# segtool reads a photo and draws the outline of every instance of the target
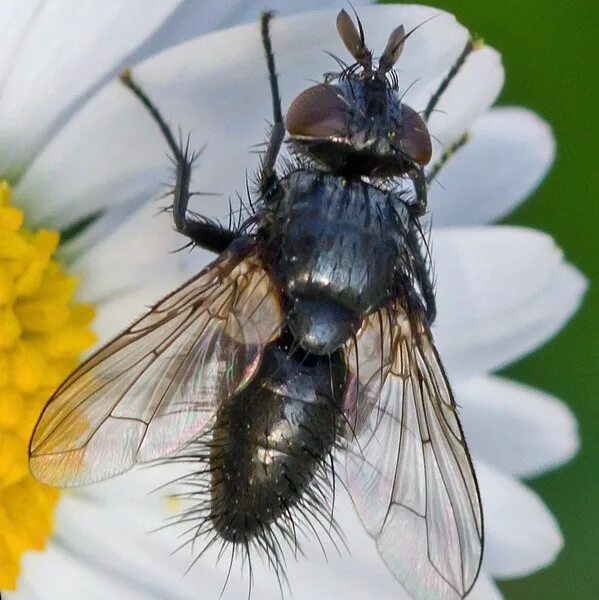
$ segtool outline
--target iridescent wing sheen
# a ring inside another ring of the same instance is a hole
[[[425,600],[451,600],[463,598],[473,586],[480,568],[483,545],[483,525],[480,499],[475,476],[448,382],[427,325],[417,316],[408,314],[404,308],[396,307],[373,314],[365,321],[355,343],[347,349],[349,365],[359,365],[359,374],[354,366],[353,386],[347,388],[346,417],[351,426],[347,451],[347,484],[356,508],[367,531],[374,538],[383,560],[413,598]]]
[[[144,316],[82,364],[57,390],[47,404],[34,431],[30,444],[30,470],[38,480],[57,486],[77,486],[105,479],[130,469],[135,463],[144,463],[170,454],[197,436],[210,420],[219,402],[249,381],[260,364],[264,346],[278,335],[282,320],[278,294],[266,272],[250,247],[238,252],[228,251],[188,282],[158,303]]]

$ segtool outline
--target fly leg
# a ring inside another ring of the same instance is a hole
[[[426,176],[426,183],[429,184],[433,181],[450,158],[469,141],[470,137],[469,133],[465,133],[455,142],[448,147],[434,164],[430,168]]]
[[[415,202],[409,205],[410,210],[412,217],[419,218],[425,214],[428,202],[427,195],[428,182],[424,170],[420,167],[415,167],[407,176],[411,179],[414,187],[415,195]]]
[[[269,27],[273,12],[264,12],[261,17],[261,36],[267,64],[269,82],[271,91],[273,114],[273,125],[265,154],[263,158],[259,178],[261,195],[266,196],[276,182],[276,173],[275,168],[277,159],[285,134],[278,83]]]
[[[469,56],[472,52],[482,47],[482,41],[479,39],[470,37],[462,52],[456,61],[440,84],[436,91],[432,95],[422,115],[423,119],[427,122],[442,96],[461,69]]]
[[[190,151],[189,144],[177,141],[170,128],[155,105],[133,79],[130,69],[126,69],[120,76],[121,82],[133,92],[146,108],[160,129],[172,154],[175,165],[175,184],[173,190],[174,198],[172,208],[174,222],[177,231],[186,236],[195,244],[203,248],[216,253],[222,253],[237,236],[234,232],[207,218],[199,216],[189,216],[187,210],[190,197],[194,194],[190,193],[190,183],[193,166],[198,155],[195,151]]]
[[[410,174],[414,187],[416,195],[416,201],[413,205],[412,211],[415,217],[420,217],[426,212],[427,202],[427,191],[428,185],[433,180],[450,157],[467,142],[468,138],[466,133],[447,149],[437,162],[430,169],[426,175],[424,170],[419,168]],[[475,38],[469,38],[462,52],[436,90],[432,95],[422,115],[425,122],[428,122],[440,99],[451,83],[462,68],[470,54],[481,47],[481,41]]]
[[[409,228],[407,236],[407,242],[411,252],[413,271],[417,281],[419,289],[426,306],[425,312],[429,325],[432,325],[436,317],[436,309],[435,288],[431,268],[432,260],[428,243],[420,224],[416,222],[415,226]]]

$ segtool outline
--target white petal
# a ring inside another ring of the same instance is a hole
[[[39,9],[41,2],[40,0],[31,0],[24,2],[21,0],[3,0],[2,5],[2,12],[0,16],[2,27],[2,34],[0,37],[0,94],[5,81],[10,71],[12,63],[19,49],[19,46],[31,21]]]
[[[264,140],[265,121],[271,117],[271,103],[262,48],[257,24],[252,24],[208,35],[154,57],[135,69],[134,76],[158,105],[168,120],[185,131],[192,131],[192,146],[197,148],[207,143],[194,184],[195,189],[232,194],[246,189],[245,173],[254,173],[259,157],[249,154],[249,147]],[[106,86],[66,127],[31,167],[16,193],[23,203],[30,199],[27,213],[33,223],[41,222],[59,227],[77,220],[94,210],[136,198],[151,198],[160,190],[160,182],[171,180],[165,155],[166,146],[155,125],[138,101],[119,82]],[[449,67],[463,48],[468,33],[449,15],[426,7],[390,5],[363,8],[360,13],[372,47],[382,49],[392,26],[403,21],[409,29],[433,14],[440,14],[411,37],[402,58],[402,73],[407,83],[420,78],[413,92]],[[276,19],[273,23],[273,38],[284,106],[308,84],[305,78],[319,78],[323,72],[335,67],[335,63],[320,50],[323,46],[341,56],[347,55],[336,33],[334,11]],[[228,212],[226,198],[201,198],[201,211],[211,216],[222,216]]]
[[[25,562],[23,595],[32,588],[42,598],[79,598],[84,594],[94,600],[108,593],[106,597],[155,599],[166,598],[194,600],[199,592],[209,598],[218,596],[227,576],[228,555],[215,565],[217,550],[207,552],[184,578],[183,574],[202,546],[200,541],[194,553],[185,550],[169,555],[182,542],[176,538],[177,529],[154,530],[166,515],[166,504],[158,493],[147,495],[149,490],[177,476],[181,472],[176,464],[162,467],[136,470],[124,476],[84,489],[66,493],[61,500],[57,514],[56,536],[62,545],[52,544],[49,553],[29,554]],[[312,539],[303,546],[307,557],[288,557],[289,583],[295,599],[308,600],[317,596],[331,600],[342,597],[351,600],[363,600],[374,597],[392,600],[408,600],[407,595],[382,563],[371,540],[364,531],[346,494],[340,491],[336,504],[336,514],[346,536],[350,554],[341,546],[338,554],[327,540],[322,539],[328,554],[328,561],[323,557],[318,540]],[[275,600],[281,597],[275,576],[262,561],[254,558],[254,594],[266,600]],[[247,594],[247,572],[242,576],[240,561],[235,561],[223,599],[232,600]],[[481,581],[476,585],[474,598],[497,598],[494,587],[485,574],[481,574]],[[54,581],[41,596],[39,586],[49,578]],[[61,577],[50,576],[59,572]]]
[[[112,299],[119,294],[138,289],[144,283],[159,278],[165,269],[177,270],[177,264],[182,262],[185,254],[171,254],[176,250],[187,244],[188,240],[174,231],[172,227],[172,216],[163,212],[157,215],[157,205],[150,203],[140,209],[104,238],[99,240],[74,260],[69,270],[81,278],[78,294],[83,298],[94,303]]]
[[[57,542],[51,542],[43,552],[30,552],[25,555],[21,567],[21,574],[17,584],[17,590],[13,592],[2,590],[2,597],[11,600],[73,600],[81,598],[88,600],[104,600],[108,598],[119,598],[130,600],[158,600],[161,596],[147,594],[149,588],[140,586],[137,590],[97,568],[97,564],[88,562],[81,556],[77,556]]]
[[[70,245],[60,258],[70,261],[69,271],[80,279],[77,291],[78,299],[97,305],[98,313],[93,325],[99,344],[103,344],[141,315],[152,305],[180,285],[215,257],[212,253],[198,248],[185,248],[189,240],[174,231],[171,214],[160,212],[154,202],[142,207],[118,225],[114,223],[112,218],[107,219],[115,228],[103,237],[91,236],[93,243],[87,246],[85,233],[80,241]],[[100,223],[100,229],[105,231],[105,226]]]
[[[0,96],[0,149],[0,172],[17,174],[48,139],[51,134],[66,117],[66,112],[73,109],[74,103],[102,79],[119,67],[131,52],[162,24],[164,20],[178,4],[178,0],[167,0],[149,3],[141,0],[90,2],[74,3],[67,0],[40,3],[27,17],[26,27],[22,27],[23,19],[18,20],[17,29],[21,29],[17,43],[13,45],[10,67],[4,71]],[[2,29],[10,29],[13,25],[9,20]],[[3,11],[2,18],[10,16],[10,12]]]
[[[80,253],[70,266],[69,271],[80,278],[77,295],[80,300],[94,304],[98,310],[97,316],[93,323],[93,328],[98,338],[98,345],[103,344],[143,314],[147,309],[190,277],[189,265],[192,252],[194,265],[205,264],[215,256],[210,253],[196,248],[192,250],[185,248],[188,240],[172,230],[172,217],[164,213],[157,215],[155,205],[144,206],[106,237],[97,241],[85,251]]]
[[[185,577],[181,564],[169,560],[169,554],[179,544],[171,531],[167,530],[164,535],[153,535],[150,530],[162,526],[158,511],[148,509],[148,504],[155,504],[147,498],[136,503],[117,501],[112,493],[111,499],[104,503],[99,503],[93,497],[88,500],[74,497],[67,498],[62,502],[58,515],[57,530],[73,553],[83,562],[88,562],[108,579],[121,580],[126,584],[128,593],[135,591],[136,597],[159,600],[163,598],[192,599],[198,592],[198,584]],[[217,572],[211,575],[207,571],[206,578],[222,585],[222,574]]]
[[[148,476],[149,470],[138,470],[120,478],[82,490],[68,491],[61,498],[57,512],[54,538],[47,552],[26,555],[22,581],[26,590],[31,589],[37,592],[33,597],[54,600],[88,598],[95,600],[110,598],[133,600],[191,599],[197,596],[197,581],[192,588],[192,581],[183,577],[183,571],[168,560],[169,550],[177,543],[171,535],[172,547],[166,546],[164,537],[150,535],[150,529],[162,525],[157,505],[167,506],[157,494],[146,495],[158,483],[155,478]]]
[[[159,520],[166,513],[157,505],[158,495],[143,496],[149,485],[157,485],[180,474],[180,470],[170,465],[155,469],[135,471],[123,477],[92,487],[90,500],[84,503],[80,492],[70,498],[61,511],[60,529],[70,531],[69,542],[88,556],[87,548],[93,548],[96,562],[103,565],[106,572],[130,574],[129,581],[135,581],[140,571],[144,573],[144,585],[154,589],[166,584],[173,597],[194,599],[199,591],[207,598],[215,597],[220,593],[228,568],[228,554],[216,564],[218,548],[207,551],[184,578],[180,575],[202,548],[201,539],[191,555],[186,549],[171,556],[166,555],[183,540],[175,538],[179,528],[169,528],[143,536],[138,533],[155,529]],[[299,600],[308,600],[317,596],[326,599],[346,598],[350,600],[365,600],[373,597],[392,600],[409,600],[407,595],[383,564],[372,541],[362,527],[344,490],[338,490],[335,507],[337,519],[346,537],[349,551],[341,547],[337,553],[324,535],[322,540],[329,559],[323,557],[319,542],[313,537],[301,546],[306,555],[295,559],[288,553],[287,573],[293,597]],[[254,585],[253,592],[260,598],[276,600],[280,595],[274,574],[254,555],[253,565]],[[241,574],[241,562],[235,559],[231,571],[231,576],[223,597],[228,600],[236,599],[247,593],[247,573]],[[482,573],[472,597],[488,600],[501,597],[487,575]],[[108,509],[119,512],[111,514],[109,521],[101,519]],[[119,545],[114,544],[115,528],[119,531]]]
[[[28,582],[32,579],[41,586],[44,581],[42,573],[53,572],[52,579],[61,580],[49,588],[48,594],[37,594],[39,598],[79,599],[122,598],[139,600],[196,599],[199,590],[206,588],[220,591],[226,576],[227,564],[205,570],[199,582],[183,575],[191,560],[190,555],[178,555],[178,560],[170,560],[170,554],[180,543],[170,528],[152,533],[154,529],[164,525],[167,503],[159,493],[148,493],[178,472],[175,464],[175,469],[169,468],[169,474],[160,469],[139,469],[120,477],[84,489],[67,491],[61,498],[56,515],[55,540],[51,547],[60,549],[60,559],[42,563],[43,553],[25,573]],[[94,574],[93,582],[85,573],[89,571]]]
[[[482,116],[469,129],[470,141],[448,161],[431,187],[429,193],[429,210],[436,226],[482,224],[500,219],[526,198],[541,182],[555,158],[555,141],[549,125],[532,112],[521,108],[502,107],[493,109]]]
[[[500,591],[491,578],[483,571],[479,575],[479,576],[472,590],[467,596],[467,600],[501,600],[503,597]]]
[[[433,232],[432,245],[437,281],[438,319],[433,329],[438,348],[452,378],[456,379],[499,368],[530,351],[555,334],[575,312],[586,287],[586,280],[575,268],[563,261],[562,253],[549,236],[534,230],[524,228],[503,226],[499,227],[454,228]]]
[[[454,388],[457,403],[461,408],[460,414],[471,454],[503,471],[518,477],[530,477],[560,465],[569,460],[577,451],[579,442],[576,419],[566,405],[555,398],[530,387],[497,377],[477,377],[458,383]]]
[[[182,528],[168,528],[148,533],[162,524],[166,505],[157,494],[143,495],[149,484],[167,481],[178,474],[178,469],[172,469],[160,466],[150,478],[138,471],[111,482],[106,482],[87,491],[78,492],[63,500],[59,512],[58,529],[82,559],[93,561],[102,571],[115,577],[119,574],[131,585],[140,586],[151,598],[160,596],[159,589],[169,590],[168,598],[196,598],[198,593],[207,598],[218,597],[226,578],[229,565],[228,552],[217,565],[218,547],[209,550],[191,570],[187,576],[182,576],[202,547],[200,539],[193,553],[187,547],[171,556],[171,552],[187,538],[176,539]],[[340,493],[336,507],[348,538],[351,555],[340,546],[338,553],[321,530],[322,542],[328,553],[328,562],[323,555],[319,542],[313,538],[302,546],[307,556],[295,559],[289,551],[287,570],[294,599],[308,600],[317,596],[331,600],[342,597],[351,600],[363,600],[372,596],[392,600],[408,599],[380,559],[372,541],[363,530],[346,495]],[[256,597],[273,600],[281,597],[275,574],[254,554],[252,565]],[[223,598],[233,600],[247,595],[247,568],[243,575],[241,560],[235,560]],[[304,576],[308,568],[311,577]]]
[[[152,272],[156,272],[157,276],[151,281],[145,283],[136,289],[128,292],[121,292],[113,298],[98,303],[98,314],[92,325],[93,330],[98,339],[96,347],[103,345],[141,316],[153,305],[170,292],[176,289],[182,282],[181,272],[177,270],[170,270],[166,264],[162,263],[160,272],[153,268]],[[81,296],[82,300],[87,300],[86,296]]]
[[[176,45],[212,31],[226,28],[256,20],[263,10],[273,11],[280,16],[301,12],[306,12],[317,9],[322,10],[329,8],[347,8],[347,3],[339,0],[203,0],[200,8],[196,0],[185,0],[175,12],[165,22],[159,31],[142,46],[136,52],[132,58],[133,63],[140,61],[171,46]],[[356,8],[368,3],[368,0],[361,0],[352,3]]]
[[[523,576],[551,563],[559,552],[564,542],[556,522],[537,494],[514,479],[502,474],[480,461],[474,461],[482,498],[485,528],[485,551],[483,562],[486,571],[497,578]]]

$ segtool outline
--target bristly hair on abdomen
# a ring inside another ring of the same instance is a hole
[[[270,524],[263,524],[256,535],[246,536],[240,534],[239,539],[232,541],[225,539],[214,529],[213,520],[220,507],[214,503],[211,493],[213,480],[222,475],[211,464],[210,456],[215,447],[214,426],[206,430],[201,436],[174,456],[162,460],[155,464],[180,463],[191,467],[188,472],[158,488],[154,493],[163,493],[167,490],[173,490],[167,497],[182,505],[179,512],[168,518],[161,529],[174,527],[180,531],[181,543],[173,549],[173,554],[190,547],[193,557],[186,573],[190,571],[200,560],[206,559],[209,549],[217,549],[216,563],[226,560],[228,566],[221,593],[225,593],[235,561],[240,559],[242,575],[247,568],[248,598],[251,597],[254,583],[253,562],[256,556],[274,572],[282,598],[291,590],[286,571],[288,555],[295,560],[305,556],[303,544],[315,538],[326,560],[330,550],[340,554],[344,551],[349,552],[345,537],[334,516],[335,496],[338,485],[345,486],[335,469],[337,451],[343,448],[339,442],[320,463],[309,484],[296,503],[284,506],[281,516]]]

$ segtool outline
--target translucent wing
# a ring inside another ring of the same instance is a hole
[[[478,574],[482,557],[483,527],[480,500],[475,476],[448,382],[427,326],[417,317],[410,318],[402,307],[377,313],[367,319],[358,335],[356,346],[348,351],[350,364],[358,358],[361,371],[347,391],[346,414],[354,428],[347,454],[348,487],[365,528],[376,541],[378,550],[387,565],[414,599],[441,600],[463,598],[473,586]]]
[[[102,480],[127,470],[137,463],[147,462],[171,453],[197,436],[211,418],[219,402],[249,381],[259,366],[264,346],[278,335],[281,323],[281,312],[277,293],[258,259],[248,247],[240,252],[228,251],[192,279],[152,308],[148,313],[86,361],[59,387],[46,406],[34,431],[30,445],[30,469],[38,480],[57,486],[76,486]]]

